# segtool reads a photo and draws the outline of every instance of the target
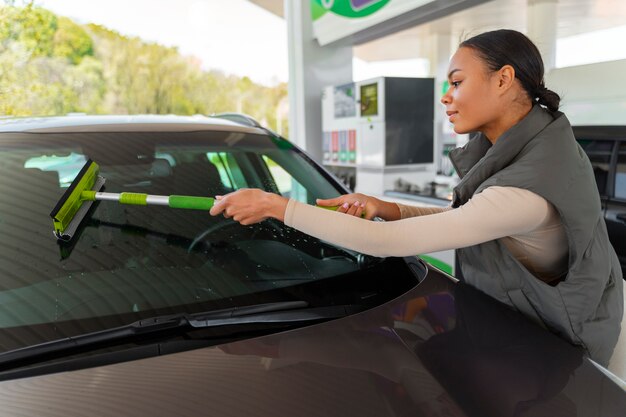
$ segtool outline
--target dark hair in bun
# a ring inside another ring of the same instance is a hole
[[[540,104],[552,112],[558,111],[561,96],[545,87],[544,80],[544,65],[539,51],[533,42],[522,33],[512,30],[503,29],[480,34],[462,42],[459,47],[465,47],[475,49],[491,71],[498,71],[507,64],[514,68],[516,77],[533,102]]]

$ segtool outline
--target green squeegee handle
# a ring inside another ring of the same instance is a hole
[[[147,205],[147,199],[148,195],[140,193],[131,193],[125,192],[120,194],[119,198],[119,202],[123,204],[132,205]]]
[[[169,198],[169,207],[173,208],[190,209],[205,210],[209,210],[213,207],[214,203],[214,198],[206,197],[180,196],[178,195],[170,195]]]
[[[210,210],[215,203],[215,199],[210,197],[185,196],[179,195],[170,195],[167,199],[167,204],[170,208],[204,210]],[[145,206],[155,203],[150,203],[149,198],[165,198],[165,196],[149,196],[148,194],[140,193],[123,192],[119,194],[111,194],[109,195],[117,196],[119,203],[130,205],[140,205]],[[81,200],[96,201],[96,191],[83,191],[81,194]],[[328,210],[337,211],[340,206],[315,206]],[[365,216],[365,211],[360,215],[363,219]],[[162,202],[157,204],[163,204]]]
[[[208,197],[187,196],[175,195],[171,195],[167,197],[163,196],[151,196],[147,194],[141,193],[124,192],[119,194],[108,194],[115,197],[119,203],[129,205],[139,205],[144,206],[153,204],[164,205],[164,201],[162,200],[158,203],[150,202],[150,199],[155,197],[163,199],[167,198],[167,205],[171,208],[187,209],[208,210],[213,207],[215,199]],[[81,195],[81,199],[89,201],[97,200],[95,191],[83,191]]]
[[[337,211],[340,206],[324,206],[316,205],[316,207],[317,207],[333,211]],[[365,217],[365,211],[363,211],[360,217],[363,218]]]

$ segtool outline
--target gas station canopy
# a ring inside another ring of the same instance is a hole
[[[343,40],[355,46],[354,56],[366,61],[396,60],[416,58],[428,56],[424,40],[434,35],[448,35],[457,40],[466,36],[497,28],[508,28],[524,32],[528,30],[528,16],[530,8],[539,3],[553,3],[556,8],[556,35],[558,39],[626,25],[626,2],[619,0],[453,0],[438,0],[434,1],[422,0],[417,3],[424,3],[413,14],[382,23],[379,28],[370,28]],[[285,17],[284,0],[249,0],[279,17]],[[376,3],[371,1],[359,0],[355,3]],[[415,1],[404,2],[396,0],[392,3],[416,3]]]

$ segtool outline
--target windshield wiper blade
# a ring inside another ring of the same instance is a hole
[[[342,305],[309,308],[306,301],[289,301],[246,306],[201,313],[190,314],[184,313],[150,318],[141,320],[119,327],[60,339],[10,351],[0,354],[0,372],[17,367],[29,365],[71,355],[77,353],[144,340],[144,338],[161,334],[179,334],[198,329],[222,326],[263,323],[284,323],[314,321],[342,317],[362,310],[362,307],[351,305]]]
[[[305,308],[309,306],[308,302],[300,300],[295,300],[293,301],[288,301],[267,303],[241,306],[217,310],[213,310],[208,312],[191,314],[190,317],[199,318],[203,317],[216,319],[221,318],[236,317],[264,313]]]

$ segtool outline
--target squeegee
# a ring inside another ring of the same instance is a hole
[[[54,228],[54,234],[59,240],[70,241],[89,210],[94,201],[112,201],[129,205],[154,205],[167,206],[171,208],[204,210],[208,211],[214,206],[215,198],[205,197],[174,195],[165,196],[126,192],[114,193],[100,192],[105,183],[105,178],[99,176],[99,165],[90,159],[83,167],[50,214],[53,220]],[[337,211],[339,206],[321,208]],[[362,212],[361,217],[366,215]]]
[[[91,160],[88,160],[70,186],[66,191],[50,214],[53,220],[55,236],[60,240],[68,241],[72,239],[78,227],[86,215],[94,201],[113,201],[130,205],[154,205],[167,206],[171,208],[209,210],[214,205],[214,198],[175,195],[165,196],[126,192],[120,193],[114,193],[100,192],[105,183],[105,179],[99,175],[99,165]]]

